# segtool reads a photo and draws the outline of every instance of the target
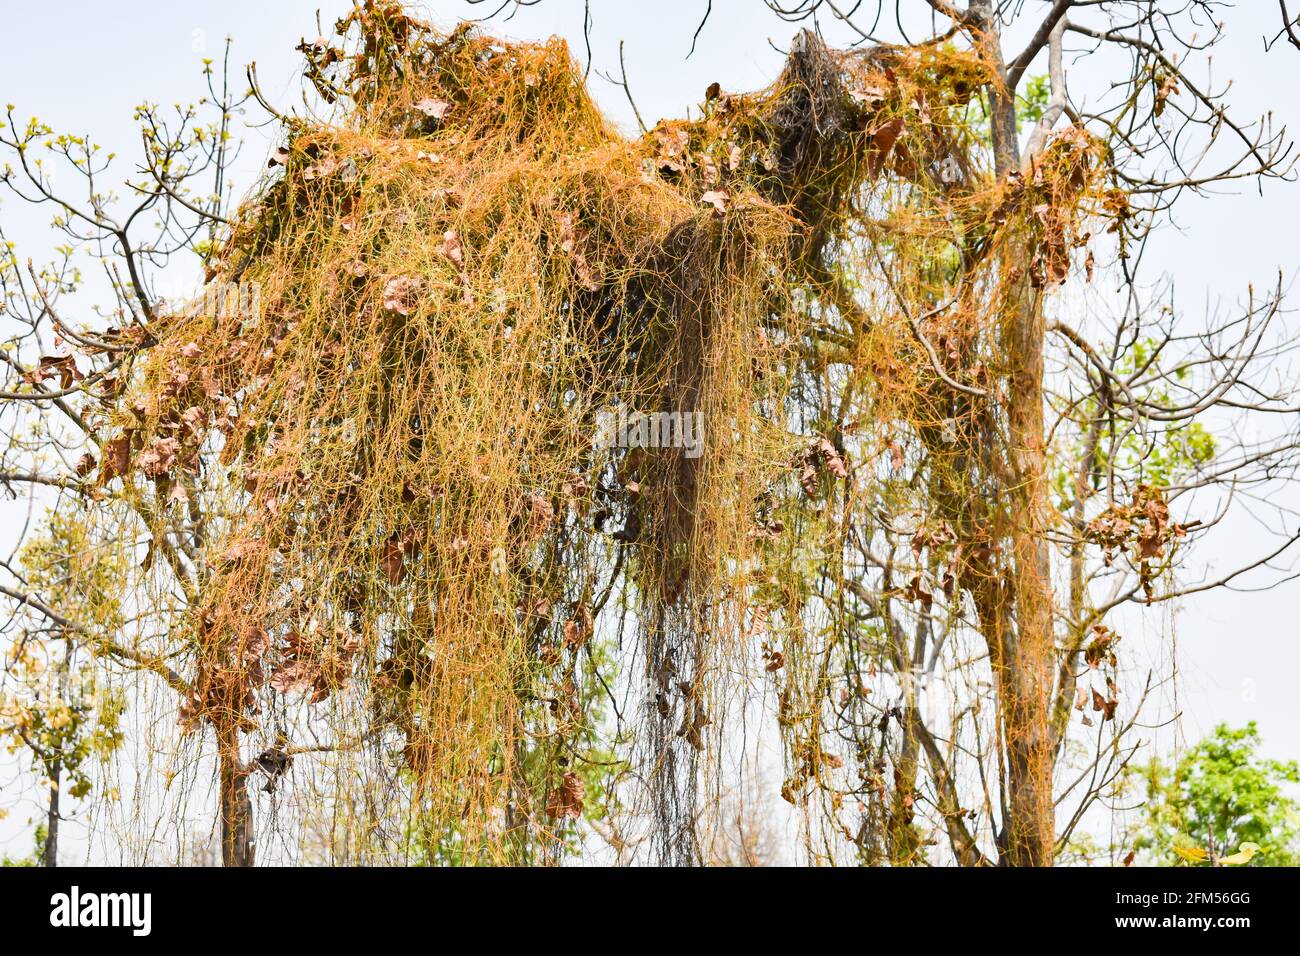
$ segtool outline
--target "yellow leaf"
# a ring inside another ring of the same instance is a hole
[[[1199,863],[1208,861],[1208,855],[1207,851],[1199,847],[1188,847],[1173,845],[1170,848],[1183,859],[1193,863]]]
[[[1245,842],[1240,845],[1240,852],[1223,858],[1219,862],[1224,865],[1244,865],[1250,862],[1254,855],[1262,849],[1258,844],[1251,842]]]

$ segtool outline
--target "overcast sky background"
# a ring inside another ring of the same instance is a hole
[[[284,111],[301,102],[298,41],[332,31],[333,21],[351,5],[345,0],[191,0],[187,3],[77,0],[36,3],[5,0],[5,32],[0,41],[0,102],[15,104],[19,122],[34,114],[60,132],[89,133],[124,164],[135,161],[140,145],[131,109],[142,100],[191,102],[204,94],[199,63],[204,56],[219,60],[226,36],[233,36],[234,82],[243,85],[242,64],[255,60],[265,95]],[[686,113],[714,80],[730,91],[759,88],[775,78],[796,25],[781,22],[756,0],[716,0],[693,57],[686,58],[706,2],[592,0],[592,90],[609,115],[630,133],[636,128],[622,91],[597,75],[618,72],[618,43],[623,39],[631,85],[646,123]],[[1300,760],[1298,604],[1300,581],[1263,593],[1217,592],[1188,599],[1171,623],[1148,618],[1150,636],[1172,628],[1177,637],[1181,680],[1178,692],[1186,740],[1196,740],[1216,723],[1258,720],[1270,755]],[[1300,264],[1300,184],[1270,183],[1259,193],[1253,185],[1235,185],[1218,198],[1182,200],[1177,223],[1156,242],[1154,266],[1172,276],[1182,308],[1193,314],[1242,300],[1249,282],[1269,287],[1282,268],[1289,284]],[[1296,96],[1300,52],[1283,45],[1265,54],[1262,39],[1278,29],[1277,6],[1257,0],[1244,0],[1240,8],[1226,11],[1227,37],[1214,54],[1213,79],[1234,84],[1227,100],[1241,119],[1268,112],[1300,134],[1300,108]],[[489,29],[511,38],[567,37],[575,56],[585,61],[581,0],[546,0]],[[57,239],[47,228],[50,212],[22,208],[5,195],[0,217],[21,258],[44,259]],[[1258,532],[1249,520],[1238,520],[1223,530],[1207,560],[1213,568],[1247,551]],[[250,130],[236,178],[241,193],[264,167],[274,129]],[[443,26],[491,11],[496,1],[474,6],[460,0],[424,4],[430,19]],[[0,825],[0,854],[27,852],[26,814],[16,813]],[[12,511],[0,517],[0,552],[9,553],[14,526]],[[1084,61],[1072,75],[1082,77],[1105,66]],[[0,789],[12,784],[12,771],[0,765]],[[829,40],[845,42],[845,33],[827,29]],[[1089,87],[1103,89],[1106,78],[1093,75]],[[1028,9],[1046,6],[1039,0],[1026,0]],[[0,791],[0,807],[12,804]],[[1029,72],[1044,72],[1042,60]]]

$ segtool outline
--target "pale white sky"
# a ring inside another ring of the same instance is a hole
[[[0,103],[15,103],[20,119],[34,113],[59,131],[90,133],[123,163],[132,162],[140,147],[131,109],[141,100],[190,101],[202,96],[201,57],[219,58],[227,34],[234,37],[233,64],[255,60],[267,98],[286,107],[300,101],[297,41],[331,31],[333,21],[351,5],[347,0],[192,0],[188,3],[85,0],[6,3],[4,37],[0,41]],[[618,71],[618,42],[625,40],[628,75],[645,121],[684,114],[713,80],[734,91],[755,88],[772,81],[781,66],[783,48],[798,27],[775,18],[758,0],[716,0],[693,57],[687,58],[692,35],[706,6],[704,0],[644,2],[592,0],[593,91],[610,116],[630,131],[634,124],[622,91],[594,74]],[[1297,603],[1300,581],[1266,593],[1200,595],[1188,601],[1174,620],[1182,677],[1179,697],[1187,739],[1194,740],[1219,721],[1258,721],[1271,755],[1300,759],[1296,674],[1300,674]],[[1181,204],[1177,229],[1168,229],[1155,246],[1156,265],[1175,280],[1180,305],[1191,313],[1241,300],[1249,282],[1269,286],[1281,268],[1292,279],[1300,262],[1295,226],[1300,220],[1300,184],[1271,183],[1260,194],[1253,185],[1232,187],[1232,194],[1209,200],[1189,198]],[[1242,118],[1269,111],[1300,134],[1300,107],[1294,95],[1300,70],[1300,53],[1283,47],[1265,55],[1261,37],[1276,30],[1277,5],[1247,0],[1225,14],[1229,34],[1214,56],[1215,81],[1233,81],[1229,101]],[[531,39],[557,34],[567,37],[575,56],[585,60],[582,0],[546,0],[489,29],[506,36]],[[45,228],[49,212],[34,213],[5,197],[0,216],[20,255],[41,261],[56,238]],[[1247,519],[1229,524],[1203,558],[1218,568],[1248,550],[1257,532]],[[240,192],[264,166],[273,128],[251,131],[237,177]],[[431,19],[447,27],[463,16],[482,16],[497,5],[491,0],[475,7],[461,0],[440,0],[425,5]],[[1075,96],[1105,89],[1104,64],[1084,62],[1071,75]],[[25,852],[19,818],[0,823],[0,852]],[[9,552],[13,522],[0,519],[0,551]],[[12,781],[10,770],[0,767],[0,788]],[[1147,618],[1148,634],[1156,634],[1159,620]],[[845,33],[827,29],[832,42]]]

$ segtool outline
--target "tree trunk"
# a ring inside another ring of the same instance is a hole
[[[254,865],[254,845],[251,802],[247,788],[248,768],[240,759],[238,729],[233,724],[217,727],[220,789],[220,807],[222,830],[222,865],[228,867],[250,867]]]
[[[1007,406],[1010,468],[1012,591],[1015,614],[1014,633],[1002,648],[1004,720],[1008,758],[1009,819],[1007,823],[1006,863],[1018,866],[1049,866],[1053,862],[1055,834],[1053,787],[1054,752],[1050,718],[1054,670],[1053,602],[1047,533],[1047,487],[1044,444],[1042,315],[1039,295],[1023,275],[1006,319],[1009,365]]]
[[[57,866],[58,848],[58,835],[60,818],[61,760],[56,760],[52,768],[51,779],[51,787],[47,814],[46,833],[42,857],[42,866],[52,868]]]
[[[906,675],[904,686],[908,718],[902,722],[903,741],[901,751],[894,768],[894,783],[888,823],[888,844],[891,866],[908,866],[916,864],[921,848],[920,836],[914,826],[916,783],[920,766],[919,755],[920,749],[914,728],[918,705],[915,675],[921,672],[929,634],[928,621],[924,618],[918,623],[910,659],[904,657],[904,648],[897,647],[899,672]]]
[[[999,316],[1006,359],[1007,460],[1003,488],[1008,526],[998,530],[1010,546],[1010,579],[998,600],[996,633],[986,635],[1000,688],[1004,739],[1007,754],[1006,807],[1000,848],[1003,864],[1015,866],[1051,866],[1054,855],[1055,833],[1053,785],[1054,752],[1050,725],[1054,646],[1050,554],[1045,536],[1048,527],[1043,404],[1043,326],[1040,296],[1027,273],[1033,251],[1023,237],[1009,242],[1001,264],[1004,289]],[[1015,92],[1007,83],[995,9],[991,0],[975,0],[970,9],[982,25],[982,52],[1000,80],[987,86],[995,170],[1001,180],[1019,169],[1020,159],[1015,110]]]

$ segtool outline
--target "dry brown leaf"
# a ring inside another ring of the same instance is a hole
[[[409,315],[418,300],[418,296],[423,287],[422,281],[416,278],[405,276],[398,276],[388,280],[383,291],[383,305],[385,309],[403,315]]]
[[[429,118],[442,120],[451,109],[451,104],[446,100],[435,97],[425,97],[414,104],[416,109]]]
[[[710,190],[702,194],[700,202],[713,205],[718,214],[727,213],[730,200],[730,194],[724,189]]]
[[[585,787],[580,777],[574,771],[566,771],[560,786],[549,792],[546,798],[546,813],[553,819],[571,818],[576,819],[580,818],[584,810]]]

